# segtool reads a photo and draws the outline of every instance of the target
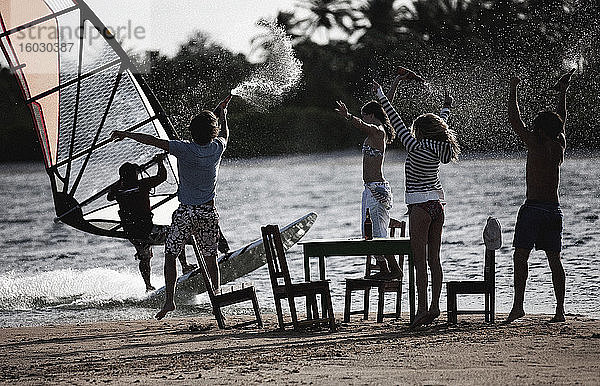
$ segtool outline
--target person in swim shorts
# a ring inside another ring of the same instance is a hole
[[[180,184],[178,194],[180,204],[173,214],[165,245],[165,301],[161,310],[154,316],[160,320],[169,312],[176,308],[174,297],[176,278],[176,257],[184,247],[186,241],[193,235],[197,236],[199,247],[207,266],[212,283],[215,290],[220,286],[219,267],[217,263],[219,227],[219,216],[215,206],[216,185],[220,163],[228,141],[229,133],[226,108],[220,108],[219,118],[211,111],[205,110],[192,119],[189,128],[193,141],[165,140],[147,134],[118,131],[112,132],[112,138],[117,140],[129,138],[141,143],[162,149],[177,157]]]
[[[527,129],[520,115],[517,93],[520,78],[515,76],[511,79],[508,104],[509,120],[512,128],[527,147],[526,176],[526,200],[518,212],[513,243],[515,249],[513,258],[514,268],[514,296],[512,309],[504,323],[509,323],[525,315],[523,306],[526,283],[528,275],[528,259],[533,248],[545,251],[552,274],[552,279],[556,301],[555,315],[550,322],[561,322],[565,320],[564,304],[565,290],[565,272],[560,258],[563,215],[560,207],[558,190],[560,174],[560,167],[563,162],[566,145],[565,124],[567,115],[566,96],[573,70],[561,76],[554,88],[558,93],[558,104],[556,112],[550,111],[539,112],[534,119],[532,130]]]

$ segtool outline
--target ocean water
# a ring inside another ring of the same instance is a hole
[[[0,327],[152,318],[157,306],[148,302],[134,256],[134,249],[125,241],[90,235],[53,221],[54,211],[48,179],[41,163],[0,164]],[[284,225],[311,211],[320,216],[305,238],[359,237],[360,233],[361,156],[358,150],[325,154],[259,158],[248,160],[225,160],[221,166],[217,201],[223,230],[234,250],[259,237],[261,224],[274,223]],[[483,268],[483,250],[482,231],[488,216],[498,217],[503,229],[503,245],[496,257],[497,312],[509,312],[512,300],[512,239],[517,211],[524,198],[524,154],[487,156],[466,156],[459,163],[442,166],[441,175],[447,197],[446,215],[441,256],[445,281],[481,278]],[[581,155],[569,154],[562,168],[561,203],[564,214],[563,258],[567,279],[566,312],[600,318],[600,268],[598,257],[600,246],[600,153]],[[553,313],[555,304],[549,269],[543,252],[533,252],[530,261],[530,274],[527,286],[525,309],[527,313]],[[343,311],[344,277],[361,276],[364,260],[360,257],[332,257],[327,260],[327,277],[331,279],[334,310]],[[406,220],[403,194],[405,153],[391,151],[386,158],[385,174],[395,194],[394,218]],[[275,312],[267,269],[263,267],[242,279],[255,283],[261,308],[266,312]],[[173,316],[211,315],[206,295],[200,295],[191,304],[179,305]],[[303,279],[301,246],[294,246],[288,253],[293,278]],[[156,246],[152,267],[152,279],[155,286],[163,286],[162,268],[163,250]],[[460,306],[466,308],[479,307],[483,298],[473,296],[459,299]],[[233,306],[227,313],[250,313],[249,308]],[[403,300],[403,310],[409,310],[406,293]],[[440,305],[445,309],[445,288]]]

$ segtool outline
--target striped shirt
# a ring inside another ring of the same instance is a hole
[[[426,202],[432,200],[444,200],[444,194],[439,177],[439,163],[449,163],[452,156],[451,146],[449,142],[426,139],[417,140],[407,128],[380,88],[377,95],[392,124],[395,129],[397,136],[403,144],[408,152],[405,164],[405,201],[406,205]],[[447,122],[450,112],[450,108],[444,107],[440,113],[440,118]]]

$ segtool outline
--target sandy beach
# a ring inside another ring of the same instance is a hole
[[[443,319],[428,327],[412,331],[407,327],[406,320],[387,320],[382,324],[354,319],[349,323],[341,323],[336,333],[325,331],[298,332],[277,330],[275,315],[265,315],[265,329],[247,328],[219,330],[214,320],[208,317],[100,323],[39,327],[4,328],[0,330],[2,345],[0,353],[0,382],[4,384],[101,384],[105,383],[174,384],[428,384],[600,384],[600,321],[570,314],[566,323],[548,324],[549,315],[527,316],[510,325],[486,324],[478,317],[461,316],[458,325],[448,326]],[[228,322],[242,318],[230,316]]]

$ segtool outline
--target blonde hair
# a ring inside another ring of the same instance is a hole
[[[428,113],[417,117],[413,123],[411,130],[417,140],[428,139],[450,143],[452,152],[452,160],[456,162],[461,151],[456,137],[456,133],[452,130],[444,120],[437,115],[432,113]]]

